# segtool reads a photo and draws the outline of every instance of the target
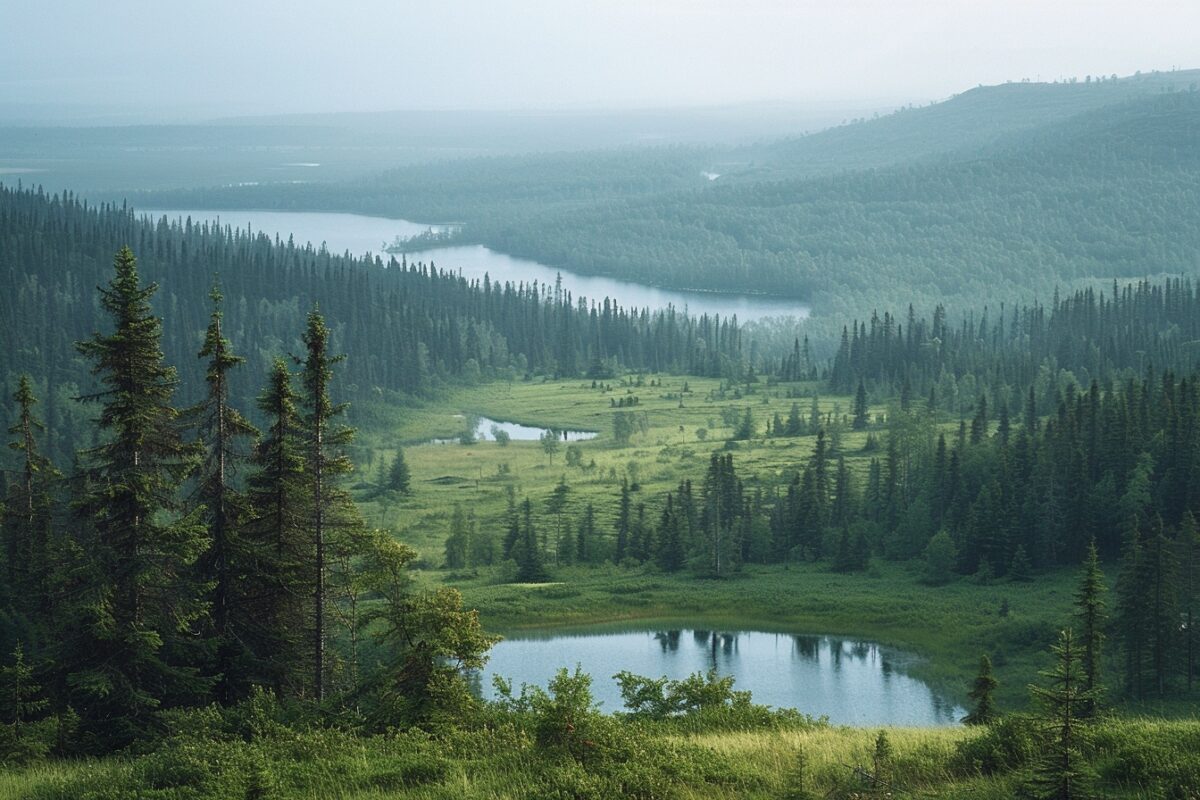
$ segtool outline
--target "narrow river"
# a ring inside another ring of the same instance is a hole
[[[560,276],[563,289],[575,298],[584,297],[593,300],[612,299],[624,307],[663,309],[670,306],[696,314],[735,316],[743,322],[773,317],[807,317],[810,308],[797,301],[758,295],[739,295],[662,289],[648,285],[602,277],[569,273],[531,260],[513,257],[479,245],[439,247],[406,255],[407,260],[435,264],[438,268],[458,272],[470,279],[482,280],[486,273],[493,282],[538,283],[553,287]],[[325,245],[331,252],[359,255],[370,253],[388,257],[382,248],[397,237],[408,238],[439,227],[402,220],[345,213],[244,210],[223,211],[166,209],[141,210],[147,216],[212,221],[242,229],[248,228],[287,240],[290,235],[299,244]]]

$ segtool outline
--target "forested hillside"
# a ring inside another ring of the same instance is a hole
[[[746,287],[808,299],[823,313],[848,312],[893,296],[923,304],[942,298],[1002,300],[1050,294],[1056,284],[1092,277],[1126,277],[1195,270],[1200,223],[1200,93],[1182,93],[1148,98],[1079,117],[999,147],[990,155],[967,161],[916,165],[806,180],[737,184],[593,207],[541,218],[536,228],[501,222],[482,222],[474,229],[497,248],[557,264],[629,277],[644,274],[649,263],[660,282],[671,285],[701,285],[730,290]]]
[[[943,103],[843,126],[785,142],[738,148],[634,150],[450,162],[396,170],[352,184],[212,188],[149,195],[145,201],[187,207],[336,209],[463,224],[455,237],[585,274],[603,274],[673,287],[765,292],[807,299],[822,316],[849,314],[899,295],[927,309],[939,300],[1030,300],[1083,278],[1131,277],[1193,270],[1199,220],[1200,100],[1195,72],[1180,72],[1062,84],[1014,84],[974,89]]]
[[[68,458],[80,423],[69,400],[88,383],[87,369],[72,346],[97,328],[100,313],[91,290],[103,282],[113,252],[125,244],[137,249],[145,275],[162,286],[159,303],[165,311],[164,352],[180,368],[181,396],[198,398],[203,376],[195,356],[209,315],[205,300],[216,281],[226,297],[226,331],[244,344],[250,367],[231,379],[231,395],[248,408],[276,355],[301,352],[298,332],[305,313],[316,304],[333,319],[333,348],[358,355],[347,365],[345,395],[360,401],[422,395],[447,380],[546,372],[611,374],[618,363],[628,367],[734,374],[741,366],[741,336],[728,321],[623,309],[602,298],[587,305],[548,286],[478,285],[423,265],[390,265],[274,241],[261,234],[202,225],[142,221],[127,208],[88,205],[73,196],[50,196],[35,191],[0,188],[0,280],[7,289],[0,301],[0,317],[11,334],[0,344],[0,374],[11,391],[19,372],[36,376],[54,435],[51,451]]]

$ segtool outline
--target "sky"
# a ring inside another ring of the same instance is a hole
[[[700,106],[773,101],[888,105],[936,100],[983,83],[1200,67],[1200,0],[1166,0],[1059,2],[1052,0],[689,0],[332,0],[3,0],[0,4],[0,110],[19,106],[150,109],[169,116],[420,109],[578,109]]]

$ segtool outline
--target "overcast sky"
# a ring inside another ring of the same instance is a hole
[[[208,0],[0,0],[0,107],[24,104],[115,106],[203,114],[432,108],[575,108],[701,105],[770,100],[876,103],[925,102],[983,83],[1200,67],[1200,0],[1165,0],[1061,2],[1050,0],[492,0]]]

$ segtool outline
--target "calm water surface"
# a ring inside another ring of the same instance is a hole
[[[671,306],[695,314],[736,315],[741,322],[770,317],[807,317],[809,308],[796,301],[769,297],[666,290],[633,282],[570,273],[527,259],[513,257],[479,245],[436,248],[406,255],[407,260],[435,264],[438,268],[459,272],[467,278],[482,280],[486,273],[493,281],[520,283],[538,282],[552,287],[560,274],[563,288],[575,298],[583,297],[600,301],[607,297],[626,307],[661,309]],[[243,210],[226,211],[169,209],[140,211],[143,215],[204,221],[219,220],[221,224],[243,229],[247,227],[286,240],[292,235],[299,246],[309,242],[318,248],[322,243],[333,253],[379,254],[386,260],[389,256],[382,248],[397,237],[409,238],[430,230],[439,231],[445,227],[401,220],[346,213]]]
[[[523,683],[545,686],[558,668],[579,666],[593,677],[593,693],[607,712],[624,708],[613,675],[623,670],[646,676],[679,679],[711,669],[736,678],[735,689],[751,690],[755,702],[777,707],[795,708],[813,716],[826,716],[835,724],[859,725],[938,726],[956,724],[966,711],[932,691],[929,686],[902,671],[915,657],[871,642],[827,636],[795,635],[753,631],[724,632],[696,629],[594,633],[506,639],[495,647],[481,678],[481,689],[486,697],[495,697],[491,676],[501,675],[518,687]]]
[[[512,441],[538,441],[547,429],[539,427],[528,426],[517,423],[497,421],[486,417],[463,415],[464,427],[470,426],[477,441],[488,441],[494,439],[493,428],[506,432]],[[560,431],[557,436],[563,441],[570,442],[583,441],[595,438],[598,433],[589,431]],[[459,438],[432,439],[432,444],[459,444]]]

